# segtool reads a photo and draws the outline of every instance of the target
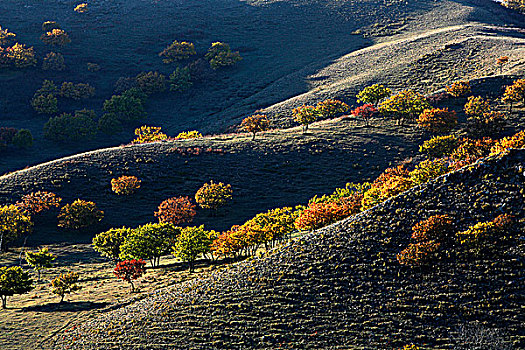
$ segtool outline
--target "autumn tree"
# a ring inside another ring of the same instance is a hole
[[[292,113],[295,121],[302,125],[303,130],[303,134],[307,132],[309,125],[317,120],[319,113],[315,106],[311,106],[304,105],[293,109]]]
[[[159,54],[160,57],[164,57],[163,62],[167,64],[178,61],[187,59],[191,56],[196,54],[195,47],[193,43],[184,41],[180,42],[178,41],[174,41],[165,49],[161,52]]]
[[[433,137],[429,140],[425,141],[419,148],[419,152],[425,153],[432,158],[439,158],[451,155],[454,151],[459,145],[459,141],[457,137],[453,135],[449,135],[445,136],[437,136]]]
[[[12,44],[15,40],[16,39],[16,35],[15,33],[9,32],[7,28],[2,28],[0,25],[0,46],[8,46]]]
[[[349,106],[345,103],[341,101],[333,99],[330,99],[318,102],[316,108],[316,109],[320,117],[325,118],[332,118],[345,113],[349,110]]]
[[[30,215],[34,216],[51,209],[54,207],[59,208],[62,198],[56,195],[55,193],[46,191],[37,191],[22,196],[21,200],[16,203],[16,206]]]
[[[135,129],[135,133],[136,137],[132,142],[133,144],[137,144],[153,142],[164,140],[168,139],[167,135],[161,132],[161,127],[146,126],[142,126],[139,128]]]
[[[104,212],[98,209],[94,202],[77,199],[72,204],[67,204],[61,208],[60,214],[58,216],[59,221],[58,226],[60,227],[78,230],[84,228],[91,226],[101,221],[104,216]]]
[[[53,262],[56,258],[56,256],[49,252],[48,248],[41,248],[38,252],[33,252],[27,251],[25,254],[25,259],[30,266],[34,268],[37,272],[38,280],[40,280],[41,270],[53,267]]]
[[[7,251],[9,243],[22,235],[26,234],[27,235],[31,233],[33,229],[33,223],[30,216],[24,211],[15,205],[5,205],[0,207],[0,250]]]
[[[379,108],[380,113],[385,116],[395,119],[399,125],[402,125],[404,121],[415,121],[418,116],[426,109],[432,108],[424,96],[411,90],[404,90],[382,102]]]
[[[216,184],[213,180],[208,183],[206,183],[197,191],[195,195],[195,199],[197,203],[202,208],[215,210],[225,205],[228,201],[232,200],[233,191],[230,184],[225,184],[221,182],[217,183]]]
[[[446,87],[446,91],[451,95],[454,97],[462,97],[466,96],[471,93],[471,87],[469,81],[457,81]]]
[[[146,262],[141,259],[136,260],[135,258],[131,260],[125,260],[117,263],[117,265],[114,270],[114,274],[119,278],[131,284],[131,293],[135,292],[135,287],[133,281],[143,276],[145,269]]]
[[[507,56],[500,56],[496,61],[496,63],[499,68],[500,73],[501,75],[504,65],[508,64],[509,60],[509,57]]]
[[[141,184],[141,180],[140,180],[135,176],[119,176],[121,177],[111,179],[111,183],[112,191],[118,195],[129,195],[133,194],[136,190],[140,188]]]
[[[193,131],[187,131],[181,132],[174,138],[177,139],[189,139],[202,138],[203,136],[200,132],[196,130],[191,130]]]
[[[442,109],[436,108],[431,109],[425,109],[418,118],[417,122],[419,126],[432,133],[444,133],[448,132],[454,128],[457,123],[457,114],[453,111],[449,111],[448,108]]]
[[[33,289],[32,284],[32,280],[27,272],[23,271],[23,269],[19,266],[15,266],[13,267],[0,267],[0,298],[2,301],[2,308],[5,309],[6,308],[7,298],[16,294],[23,294]]]
[[[379,111],[371,104],[366,104],[364,105],[356,108],[351,114],[358,118],[362,118],[365,122],[365,126],[369,126],[369,119]]]
[[[69,36],[64,30],[60,29],[52,29],[52,30],[45,33],[41,35],[40,40],[47,45],[56,46],[64,46],[70,43],[71,43],[71,38],[70,40]]]
[[[186,196],[187,197],[176,197],[170,198],[164,201],[158,206],[158,211],[153,214],[158,218],[159,222],[164,223],[171,223],[177,225],[191,222],[196,214],[196,206],[191,202],[190,198]]]
[[[491,107],[489,102],[481,97],[479,95],[478,97],[470,96],[467,101],[467,102],[464,107],[465,114],[466,114],[470,117],[478,117],[483,115],[483,114],[491,111]]]
[[[234,65],[242,59],[242,58],[238,51],[232,51],[229,44],[221,42],[214,42],[205,55],[205,58],[209,61],[211,69],[217,69],[222,67],[226,67]]]
[[[252,140],[255,140],[256,133],[268,130],[270,123],[266,115],[257,114],[244,118],[241,123],[241,128],[247,132],[252,133]]]
[[[109,230],[98,234],[93,238],[92,242],[93,248],[103,256],[107,257],[113,260],[118,260],[120,255],[121,251],[120,247],[124,242],[127,236],[131,233],[131,229],[124,227],[120,228],[112,228]]]
[[[176,227],[170,223],[157,223],[159,224],[149,223],[132,230],[125,238],[120,247],[119,259],[123,260],[138,259],[150,260],[151,266],[158,266],[160,262],[160,257],[169,253],[181,231],[181,227]]]
[[[377,106],[380,101],[391,96],[392,91],[384,86],[379,84],[375,84],[365,88],[356,95],[358,101],[367,104],[371,104]]]
[[[506,87],[505,92],[503,96],[503,101],[510,104],[510,109],[512,112],[512,107],[513,103],[517,102],[522,101],[525,106],[525,79],[519,79],[514,81],[512,85]]]
[[[64,300],[65,295],[70,294],[83,288],[77,284],[79,279],[79,274],[75,272],[67,272],[60,275],[51,281],[50,285],[52,293],[61,297],[60,302],[61,304]]]
[[[209,252],[212,241],[210,238],[210,233],[204,229],[203,225],[196,227],[187,227],[182,229],[172,249],[172,253],[174,256],[179,258],[183,261],[188,262],[190,272],[194,272],[194,261],[201,255]]]

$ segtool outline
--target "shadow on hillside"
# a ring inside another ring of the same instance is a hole
[[[104,302],[85,302],[81,301],[79,302],[72,302],[54,303],[50,303],[42,305],[39,305],[22,308],[22,311],[27,312],[70,312],[87,311],[96,309],[100,309],[110,305],[110,303]]]

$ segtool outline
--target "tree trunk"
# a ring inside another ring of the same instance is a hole
[[[0,295],[2,302],[2,309],[6,309],[6,306],[7,296],[3,295],[1,297]]]
[[[193,273],[194,270],[193,261],[188,261],[189,265],[189,272],[192,273]]]
[[[37,280],[40,281],[41,274],[40,269],[35,270],[37,271]]]
[[[255,139],[256,133],[254,132],[252,137],[252,141],[256,140]]]
[[[133,283],[130,279],[129,283],[131,284],[132,291],[130,292],[134,293],[135,292],[135,288]]]
[[[61,304],[65,301],[64,300],[65,294],[61,295],[60,305]]]

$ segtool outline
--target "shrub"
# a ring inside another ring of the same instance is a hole
[[[46,55],[46,56],[43,61],[42,68],[44,70],[62,71],[66,69],[65,61],[63,55],[59,53],[51,52]]]
[[[409,173],[410,179],[416,184],[420,184],[425,183],[437,177],[450,172],[449,166],[447,161],[443,159],[436,159],[432,160],[425,160],[418,164],[413,171]]]
[[[217,69],[222,67],[226,67],[234,65],[242,59],[238,51],[232,52],[229,44],[220,42],[214,42],[207,52],[205,58],[209,61],[211,69]]]
[[[489,102],[481,97],[477,96],[479,97],[470,96],[467,101],[467,102],[464,107],[464,110],[467,115],[471,117],[479,117],[484,116],[482,115],[491,111],[491,108]]]
[[[503,129],[506,122],[507,116],[503,113],[495,111],[485,112],[482,116],[475,115],[467,118],[468,124],[468,132],[475,136],[491,136],[499,134]]]
[[[137,75],[136,79],[137,85],[144,93],[149,94],[159,93],[166,90],[166,78],[164,75],[157,72],[149,71],[151,72],[143,72]]]
[[[362,202],[362,209],[365,210],[370,208],[386,200],[387,199],[403,192],[414,186],[414,183],[410,177],[408,170],[402,165],[398,166],[398,167],[386,169],[371,185],[369,189],[364,192]]]
[[[58,100],[54,95],[50,94],[44,94],[42,95],[37,95],[31,100],[31,104],[34,110],[39,114],[54,114],[58,112]]]
[[[171,44],[159,54],[160,57],[164,57],[163,62],[167,64],[173,62],[187,59],[191,56],[196,54],[195,48],[193,43],[189,42],[181,42],[175,41]]]
[[[121,77],[115,82],[114,87],[114,91],[119,94],[133,88],[137,88],[137,84],[136,79],[135,77]]]
[[[448,108],[442,109],[435,108],[431,109],[425,109],[419,117],[417,121],[418,125],[423,128],[432,133],[444,133],[448,132],[456,126],[457,122],[457,117],[455,111],[449,111]]]
[[[50,94],[54,95],[58,93],[58,89],[54,82],[49,80],[44,80],[41,87],[36,91],[34,96]]]
[[[192,131],[182,132],[178,134],[175,138],[178,139],[191,139],[200,138],[204,136],[199,132],[195,130]]]
[[[160,223],[171,223],[175,225],[191,222],[196,214],[195,208],[197,207],[192,203],[189,197],[174,197],[166,200],[161,203],[158,208],[158,211],[153,214],[158,218]]]
[[[376,84],[366,87],[360,92],[357,95],[358,102],[361,102],[367,104],[377,105],[382,100],[391,96],[391,90],[379,84]]]
[[[240,126],[244,131],[252,133],[252,140],[254,140],[257,132],[265,131],[269,129],[270,123],[266,115],[256,114],[243,119]]]
[[[17,131],[17,132],[13,137],[12,142],[16,147],[23,148],[28,148],[32,147],[33,143],[33,137],[30,131],[26,129],[21,129]]]
[[[349,106],[345,103],[341,101],[332,99],[327,100],[323,101],[317,103],[316,108],[319,116],[323,118],[332,118],[341,115],[345,113],[349,110]]]
[[[99,233],[93,238],[92,242],[93,248],[103,256],[107,257],[114,260],[118,260],[121,252],[120,247],[124,242],[126,238],[131,232],[131,230],[127,228],[123,227],[121,228],[113,228],[107,231]]]
[[[31,233],[33,229],[33,223],[30,216],[26,214],[23,210],[14,205],[5,205],[0,207],[0,250],[7,251],[8,245],[10,242],[22,235],[27,235]]]
[[[447,92],[454,97],[463,97],[469,95],[471,92],[471,87],[469,82],[467,81],[457,81],[459,82],[455,82],[449,86],[446,87]]]
[[[158,266],[161,256],[165,255],[170,253],[171,248],[175,243],[176,238],[180,235],[181,229],[170,223],[160,223],[156,224],[146,224],[134,229],[125,237],[124,241],[120,247],[120,252],[119,256],[121,260],[140,259],[150,260],[152,266]]]
[[[204,229],[203,225],[196,227],[187,227],[182,229],[180,234],[177,238],[176,242],[172,249],[172,253],[174,256],[179,258],[183,261],[188,262],[190,274],[194,269],[194,262],[200,255],[208,253],[212,242],[210,239],[210,233]]]
[[[503,5],[509,8],[520,12],[525,13],[525,4],[524,0],[504,0],[503,3]]]
[[[214,78],[216,74],[214,69],[211,68],[209,62],[203,58],[200,58],[191,63],[186,67],[189,69],[190,75],[192,79],[192,82],[197,83],[207,83]]]
[[[37,215],[54,207],[57,208],[59,207],[62,200],[63,199],[52,192],[42,191],[38,191],[36,192],[32,192],[29,194],[22,196],[21,201],[17,202],[16,206],[25,212],[32,216]]]
[[[413,244],[409,244],[409,246],[398,254],[397,255],[397,259],[399,263],[403,265],[416,266],[420,266],[428,264],[432,260],[439,249],[440,243],[432,241],[422,242]]]
[[[48,252],[48,248],[42,248],[37,252],[33,252],[27,251],[25,254],[25,259],[30,266],[34,268],[37,272],[38,280],[40,280],[41,270],[53,267],[53,262],[56,258],[56,256]]]
[[[399,125],[402,125],[404,121],[415,121],[418,116],[426,109],[431,107],[424,96],[411,90],[404,90],[382,102],[379,108],[380,113],[385,116],[395,119]]]
[[[310,124],[316,121],[318,116],[318,110],[313,106],[302,105],[304,106],[298,107],[293,109],[294,120],[303,126],[303,133],[306,133]]]
[[[0,150],[6,149],[8,145],[12,143],[18,131],[14,128],[4,127],[0,127]]]
[[[60,214],[58,216],[59,221],[58,226],[60,227],[78,230],[84,228],[91,226],[101,221],[104,216],[104,212],[98,209],[95,203],[78,199],[71,204],[67,204],[61,208]]]
[[[372,104],[366,104],[364,105],[356,108],[352,113],[355,117],[360,118],[361,118],[365,121],[365,125],[368,127],[370,118],[375,115],[378,111]]]
[[[445,136],[437,136],[433,137],[429,140],[425,141],[419,148],[419,152],[427,154],[431,158],[440,158],[451,155],[458,146],[459,145],[459,141],[456,136],[452,135]]]
[[[98,130],[108,135],[112,135],[117,133],[122,132],[123,129],[122,124],[115,113],[107,113],[103,115],[99,118],[98,125]]]
[[[222,206],[226,205],[228,201],[232,200],[232,196],[233,192],[230,184],[225,184],[221,182],[217,183],[210,181],[209,183],[205,183],[195,194],[195,199],[197,203],[202,208],[215,210]]]
[[[13,267],[0,267],[0,298],[2,301],[2,308],[5,309],[7,302],[7,298],[16,294],[23,294],[33,289],[32,284],[32,280],[27,272],[23,271],[23,269],[19,266],[15,266]]]
[[[111,180],[112,191],[118,195],[129,195],[133,193],[140,188],[141,182],[137,177],[133,176],[121,176]]]
[[[525,79],[519,79],[514,81],[512,85],[506,87],[505,92],[503,96],[503,102],[510,103],[510,108],[512,112],[512,107],[513,103],[521,101],[525,106]]]
[[[61,29],[61,28],[57,22],[53,21],[45,21],[42,25],[42,31],[45,32],[49,32],[53,30],[54,29]]]
[[[193,84],[191,81],[191,76],[190,71],[188,67],[183,68],[177,67],[169,77],[170,91],[184,91],[190,89]]]
[[[311,202],[308,204],[307,208],[301,211],[295,221],[295,227],[299,230],[314,230],[331,224],[359,212],[360,205],[359,205],[362,199],[362,194],[348,198],[344,198],[338,201],[330,202],[319,202],[321,203]]]
[[[95,115],[93,111],[83,110],[79,111],[76,111],[74,116],[65,112],[59,116],[50,118],[44,126],[44,136],[49,139],[58,142],[70,142],[93,139],[96,135],[97,131],[97,125],[93,118]]]
[[[83,288],[77,284],[79,279],[79,274],[75,272],[66,272],[68,273],[60,274],[59,276],[52,280],[50,284],[52,293],[57,295],[61,297],[60,303],[62,303],[66,294],[70,294]]]
[[[132,294],[135,290],[133,280],[140,278],[144,274],[146,262],[141,259],[137,260],[133,259],[131,260],[125,260],[117,263],[117,265],[114,270],[114,274],[119,278],[131,284]]]
[[[81,83],[75,84],[71,82],[64,82],[62,85],[59,93],[61,97],[70,98],[76,100],[87,99],[93,97],[95,94],[95,88],[88,84]]]
[[[70,40],[69,36],[64,30],[60,29],[53,29],[41,35],[40,40],[47,45],[56,46],[64,46],[70,43],[71,43],[71,38]]]
[[[420,222],[411,228],[413,232],[411,238],[418,242],[433,241],[441,242],[445,242],[452,233],[454,227],[453,224],[453,220],[450,216],[446,215],[433,215],[427,219]]]
[[[3,29],[0,25],[0,46],[8,46],[12,44],[16,38],[16,34],[14,33],[9,32],[8,29]]]
[[[8,68],[12,67],[19,68],[25,68],[35,66],[37,62],[36,56],[33,47],[27,48],[23,44],[15,43],[13,46],[4,48],[0,46],[0,68]]]
[[[88,8],[88,4],[86,3],[80,3],[82,4],[78,4],[74,9],[75,12],[80,13],[87,13],[89,9]]]
[[[490,151],[491,154],[494,154],[502,152],[510,148],[525,148],[525,130],[519,132],[513,136],[507,137],[495,142]]]
[[[114,95],[108,100],[104,101],[103,109],[106,114],[112,114],[113,117],[122,122],[127,122],[134,121],[142,119],[146,117],[146,113],[143,105],[144,101],[138,97],[134,96],[130,94],[123,94],[121,95]]]
[[[466,245],[477,250],[478,252],[483,248],[494,244],[501,238],[504,233],[510,229],[513,223],[513,217],[507,214],[502,214],[491,221],[481,222],[469,227],[467,230],[456,233],[456,235],[461,245]]]
[[[133,144],[137,144],[153,142],[159,141],[167,139],[167,135],[161,132],[161,127],[142,126],[136,129],[135,130],[136,139],[132,141]]]

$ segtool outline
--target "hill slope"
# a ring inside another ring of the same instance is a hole
[[[523,296],[523,234],[525,214],[524,174],[525,150],[514,150],[508,155],[489,158],[404,193],[368,211],[303,237],[262,257],[237,264],[226,270],[213,273],[203,279],[158,291],[147,299],[105,314],[58,339],[57,349],[222,349],[257,348],[266,349],[360,349],[397,348],[410,343],[434,349],[475,349],[475,334],[489,335],[477,349],[516,349],[525,347],[522,306]],[[412,225],[433,214],[448,214],[454,217],[457,230],[463,230],[477,222],[491,220],[502,212],[514,215],[518,224],[496,248],[474,255],[459,248],[450,250],[428,268],[411,269],[398,264],[396,254],[409,244]]]

